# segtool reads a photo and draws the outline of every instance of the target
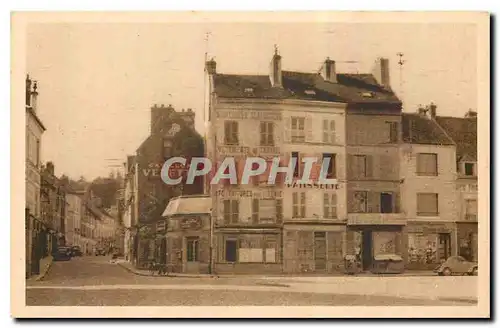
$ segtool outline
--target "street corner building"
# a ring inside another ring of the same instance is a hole
[[[211,216],[211,197],[204,195],[194,195],[190,196],[179,196],[171,199],[162,216],[165,218],[166,234],[165,232],[166,248],[166,262],[170,272],[181,273],[198,273],[205,274],[212,273],[213,264],[212,237],[213,230]]]
[[[123,188],[123,199],[121,210],[125,230],[124,237],[124,257],[139,268],[146,268],[152,262],[166,263],[166,247],[164,219],[162,215],[170,199],[182,195],[202,194],[203,190],[203,177],[197,177],[193,184],[186,184],[187,169],[189,162],[184,167],[176,167],[168,174],[173,178],[182,176],[183,182],[177,185],[166,185],[161,178],[161,172],[164,162],[171,157],[202,157],[204,153],[204,146],[203,139],[194,128],[195,114],[192,109],[177,111],[171,106],[155,105],[151,107],[150,134],[138,148],[135,154],[128,157],[125,165],[126,175]]]
[[[343,271],[346,254],[359,258],[362,270],[383,273],[388,272],[399,273],[407,269],[432,269],[441,261],[453,255],[465,255],[472,260],[477,258],[477,119],[474,112],[470,112],[463,118],[446,118],[437,116],[437,106],[433,104],[412,113],[402,112],[402,103],[391,88],[388,59],[376,58],[372,73],[346,74],[337,71],[334,59],[326,58],[318,73],[297,72],[282,70],[282,57],[276,50],[271,58],[268,75],[244,75],[219,73],[214,59],[206,61],[205,74],[207,80],[205,122],[206,126],[205,155],[214,163],[220,163],[227,157],[235,158],[238,175],[241,179],[245,158],[252,156],[266,158],[281,157],[286,166],[290,158],[297,158],[299,163],[294,172],[293,183],[286,184],[281,176],[275,184],[267,184],[269,172],[252,178],[249,184],[233,185],[223,180],[214,185],[205,179],[204,192],[211,197],[213,226],[214,270],[219,273],[331,273]],[[310,184],[299,184],[305,166],[300,162],[303,157],[329,158],[328,177],[337,179],[337,185],[322,185],[315,176]]]

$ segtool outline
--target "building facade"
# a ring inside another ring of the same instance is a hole
[[[40,259],[46,255],[45,248],[45,235],[46,225],[43,221],[41,215],[40,193],[41,183],[40,171],[41,167],[41,153],[42,135],[46,129],[37,114],[37,85],[27,75],[26,82],[26,99],[25,104],[26,114],[25,135],[26,133],[25,158],[25,185],[26,189],[25,212],[26,266],[25,269],[27,278],[33,274],[39,274],[40,266]]]
[[[80,246],[83,251],[81,239],[81,233],[80,229],[81,225],[82,207],[82,192],[78,192],[70,190],[66,190],[66,201],[65,226],[65,234],[68,245],[76,246]]]
[[[369,269],[371,256],[375,253],[400,252],[402,227],[405,221],[399,210],[399,173],[398,166],[401,114],[401,103],[391,90],[388,81],[388,64],[386,60],[379,61],[377,78],[369,74],[337,74],[334,61],[327,58],[318,74],[285,71],[281,70],[281,56],[275,53],[271,61],[269,75],[233,75],[217,73],[215,61],[211,60],[206,63],[207,92],[206,99],[208,106],[205,114],[207,130],[206,143],[207,156],[218,165],[227,157],[235,158],[237,175],[240,180],[245,158],[255,156],[267,158],[280,157],[280,166],[287,166],[294,158],[299,164],[293,173],[293,180],[286,184],[279,176],[276,184],[267,184],[268,171],[247,184],[231,184],[227,179],[214,186],[206,179],[205,190],[212,197],[216,249],[214,257],[216,272],[332,272],[341,270],[345,254],[360,248],[366,253],[365,268]],[[324,168],[326,177],[338,181],[333,185],[322,185],[318,179],[319,165],[313,166],[313,182],[306,184],[299,184],[305,166],[301,160],[306,157],[315,157],[320,164],[324,158],[330,158],[330,165]],[[376,170],[381,165],[384,169]]]

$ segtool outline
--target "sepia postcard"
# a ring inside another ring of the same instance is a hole
[[[14,12],[12,20],[11,268],[11,314],[17,318],[150,318],[402,318],[490,318],[490,150],[490,15],[479,12],[238,12],[44,13]]]

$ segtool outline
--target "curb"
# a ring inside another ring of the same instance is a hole
[[[164,275],[156,275],[144,273],[142,273],[119,262],[117,262],[118,265],[126,270],[131,273],[139,276],[152,277],[164,277],[162,278],[169,277],[192,278],[219,278],[219,276],[215,275],[180,275],[173,273],[168,273]]]
[[[52,256],[50,256],[50,260],[49,261],[45,266],[46,267],[42,268],[39,275],[30,278],[26,281],[41,281],[46,276],[50,269],[54,261]]]

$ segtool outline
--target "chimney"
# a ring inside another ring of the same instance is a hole
[[[378,58],[376,62],[374,67],[373,74],[378,83],[387,89],[390,89],[390,81],[389,64],[389,60],[386,58]]]
[[[175,111],[171,104],[170,106],[169,104],[167,108],[163,103],[159,106],[155,103],[151,108],[150,135],[156,134],[161,131],[162,127],[163,128],[166,121],[172,112],[176,112]]]
[[[422,105],[419,105],[418,110],[418,114],[422,116],[426,116],[428,109],[423,107]]]
[[[26,106],[31,106],[31,88],[32,82],[28,74],[26,77],[26,83],[25,88],[26,86],[25,95]]]
[[[337,83],[337,78],[335,62],[328,57],[327,57],[323,65],[321,72],[321,74],[325,81],[331,82],[333,83]]]
[[[477,112],[472,110],[473,109],[469,109],[467,113],[465,114],[465,118],[477,118]]]
[[[34,81],[33,87],[33,91],[31,93],[31,106],[35,112],[37,109],[37,98],[38,94],[37,89],[37,81]]]
[[[282,80],[281,61],[281,57],[278,53],[278,50],[276,45],[274,54],[270,63],[270,77],[271,85],[274,87],[281,87],[282,85]]]
[[[213,58],[206,62],[205,67],[206,72],[210,75],[215,75],[216,73],[216,63],[214,59]]]
[[[429,106],[429,110],[430,116],[433,120],[434,119],[436,118],[436,113],[437,107],[434,103],[430,102],[432,103]]]

